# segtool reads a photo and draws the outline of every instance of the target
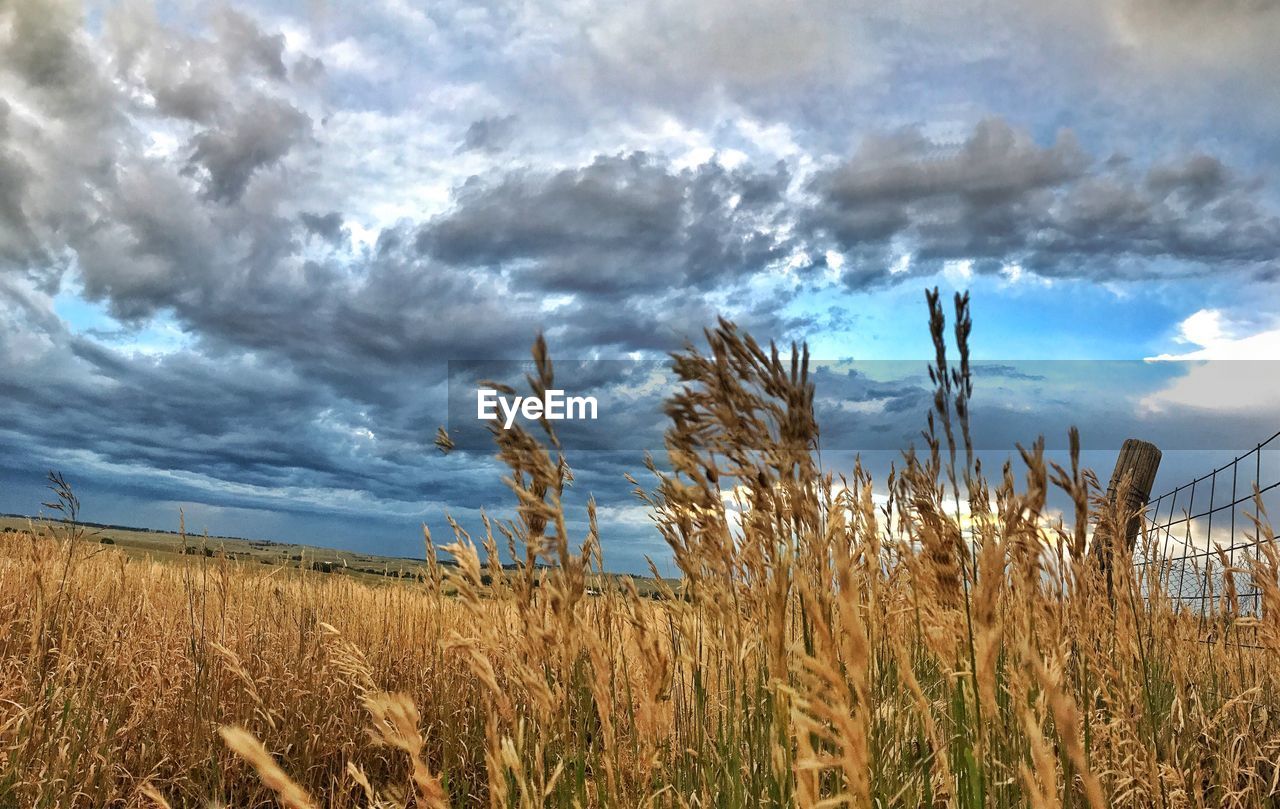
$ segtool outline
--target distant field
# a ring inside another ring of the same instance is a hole
[[[428,565],[422,560],[376,555],[316,546],[236,537],[195,535],[131,527],[83,523],[78,526],[87,541],[116,547],[132,558],[144,558],[177,563],[204,558],[224,557],[234,561],[308,570],[328,574],[340,574],[371,582],[422,578],[428,574]],[[53,533],[63,537],[70,527],[61,521],[3,514],[0,518],[0,537],[35,528],[37,533]],[[651,595],[656,589],[654,580],[647,577],[632,577],[641,595]],[[440,564],[452,567],[456,563],[446,554],[440,553]],[[600,586],[599,577],[591,576],[591,585]],[[609,578],[617,578],[618,574],[605,574]]]
[[[349,551],[265,540],[214,536],[188,535],[184,538],[177,533],[135,528],[83,524],[81,528],[88,540],[117,546],[132,557],[149,556],[158,560],[180,560],[187,557],[223,555],[232,560],[293,567],[304,567],[325,572],[341,572],[345,574],[384,577],[412,577],[425,571],[425,564],[420,561],[358,553]],[[0,516],[0,529],[24,530],[33,525],[40,531],[67,531],[68,525],[52,520],[41,520],[18,516]]]

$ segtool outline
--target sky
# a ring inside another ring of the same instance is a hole
[[[1280,430],[1280,377],[1268,363],[1280,355],[1280,60],[1280,4],[1247,0],[1139,0],[1016,2],[639,1],[175,3],[0,0],[0,512],[39,511],[45,472],[57,468],[78,488],[86,519],[173,529],[183,508],[189,529],[407,555],[421,553],[420,524],[442,533],[446,511],[475,528],[481,510],[511,507],[490,451],[476,445],[442,457],[431,440],[450,417],[451,362],[522,360],[537,332],[615,407],[579,442],[573,507],[590,493],[600,502],[606,567],[636,571],[667,553],[621,476],[640,471],[644,449],[661,450],[661,360],[726,315],[761,340],[806,341],[821,365],[818,408],[835,465],[861,450],[880,473],[925,423],[929,339],[923,289],[972,292],[974,356],[988,363],[976,380],[975,421],[995,461],[1042,433],[1059,452],[1069,423],[1082,427],[1088,460],[1106,475],[1124,436],[1151,437],[1167,451],[1157,489],[1201,473]]]

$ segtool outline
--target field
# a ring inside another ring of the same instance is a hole
[[[395,578],[417,576],[425,570],[423,563],[417,560],[382,556],[314,546],[234,537],[205,536],[119,526],[80,524],[78,528],[85,542],[114,547],[132,559],[149,559],[172,562],[193,561],[192,557],[223,558],[228,560],[342,573],[356,577]],[[32,533],[49,536],[64,534],[71,528],[62,520],[9,515],[0,517],[0,533]]]
[[[235,537],[188,535],[176,532],[122,526],[85,523],[68,524],[67,520],[4,514],[0,519],[0,537],[17,534],[53,538],[75,533],[82,543],[109,547],[122,553],[130,560],[167,562],[173,564],[199,564],[206,559],[308,571],[319,574],[343,576],[372,584],[408,579],[422,581],[431,571],[424,560],[402,557],[392,557],[319,546]],[[633,577],[633,582],[641,595],[654,595],[660,586],[653,577]],[[590,590],[600,592],[619,576],[608,573],[594,573],[589,576]],[[437,562],[444,567],[455,566],[455,561],[445,558]],[[507,565],[502,575],[510,577],[512,565]],[[669,580],[664,584],[673,585],[677,580]]]
[[[637,484],[684,577],[644,595],[626,578],[601,576],[600,536],[568,537],[559,500],[567,469],[552,444],[518,428],[496,436],[520,508],[515,520],[460,527],[439,547],[455,565],[428,560],[420,577],[380,581],[202,554],[179,563],[94,540],[61,523],[52,536],[21,531],[0,536],[0,806],[384,807],[500,806],[1207,807],[1276,805],[1280,778],[1280,564],[1264,517],[1256,530],[1267,541],[1251,574],[1263,593],[1260,616],[1237,614],[1230,592],[1203,618],[1175,614],[1158,567],[1137,578],[1122,536],[1126,520],[1085,469],[1047,464],[1037,444],[995,476],[978,469],[967,446],[967,311],[957,302],[958,361],[946,361],[941,309],[933,299],[938,394],[922,451],[906,453],[893,479],[873,482],[861,468],[825,475],[813,460],[818,434],[803,357],[782,359],[725,323],[708,334],[710,349],[675,358],[685,388],[669,402],[668,461]],[[1051,487],[1065,491],[1074,511],[1056,518],[1045,503]],[[536,386],[550,381],[551,365],[539,344]],[[503,571],[497,549],[509,546],[518,563]]]

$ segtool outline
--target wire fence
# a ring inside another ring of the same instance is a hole
[[[1233,591],[1239,615],[1260,613],[1260,591],[1249,572],[1250,561],[1259,558],[1262,538],[1252,517],[1258,516],[1258,499],[1269,516],[1280,514],[1280,431],[1247,452],[1206,474],[1148,501],[1146,512],[1146,539],[1135,552],[1135,563],[1146,582],[1156,573],[1179,612],[1185,610],[1202,616],[1230,602]]]

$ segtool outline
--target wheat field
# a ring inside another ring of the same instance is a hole
[[[707,333],[708,346],[673,357],[682,388],[668,403],[667,457],[634,480],[682,574],[680,585],[646,598],[623,578],[596,592],[586,583],[606,567],[595,522],[585,536],[570,537],[560,499],[571,468],[553,437],[515,428],[495,436],[519,508],[512,520],[456,527],[452,537],[427,537],[428,562],[447,552],[459,566],[430,565],[426,581],[381,584],[217,558],[165,563],[134,559],[66,531],[9,533],[0,542],[0,807],[756,807],[1232,807],[1276,805],[1280,788],[1280,565],[1264,515],[1256,527],[1264,552],[1251,571],[1263,594],[1260,616],[1237,615],[1230,593],[1205,621],[1174,613],[1158,565],[1138,580],[1123,542],[1108,567],[1091,550],[1127,524],[1086,469],[1046,463],[1041,442],[993,475],[979,467],[968,444],[968,300],[958,297],[952,330],[932,296],[936,397],[919,452],[906,451],[890,480],[873,481],[863,469],[823,471],[814,457],[820,443],[804,350],[783,357],[724,322]],[[534,391],[552,384],[553,366],[539,341]],[[1045,503],[1054,487],[1066,493],[1072,512],[1058,517]],[[499,548],[519,563],[504,573]]]

